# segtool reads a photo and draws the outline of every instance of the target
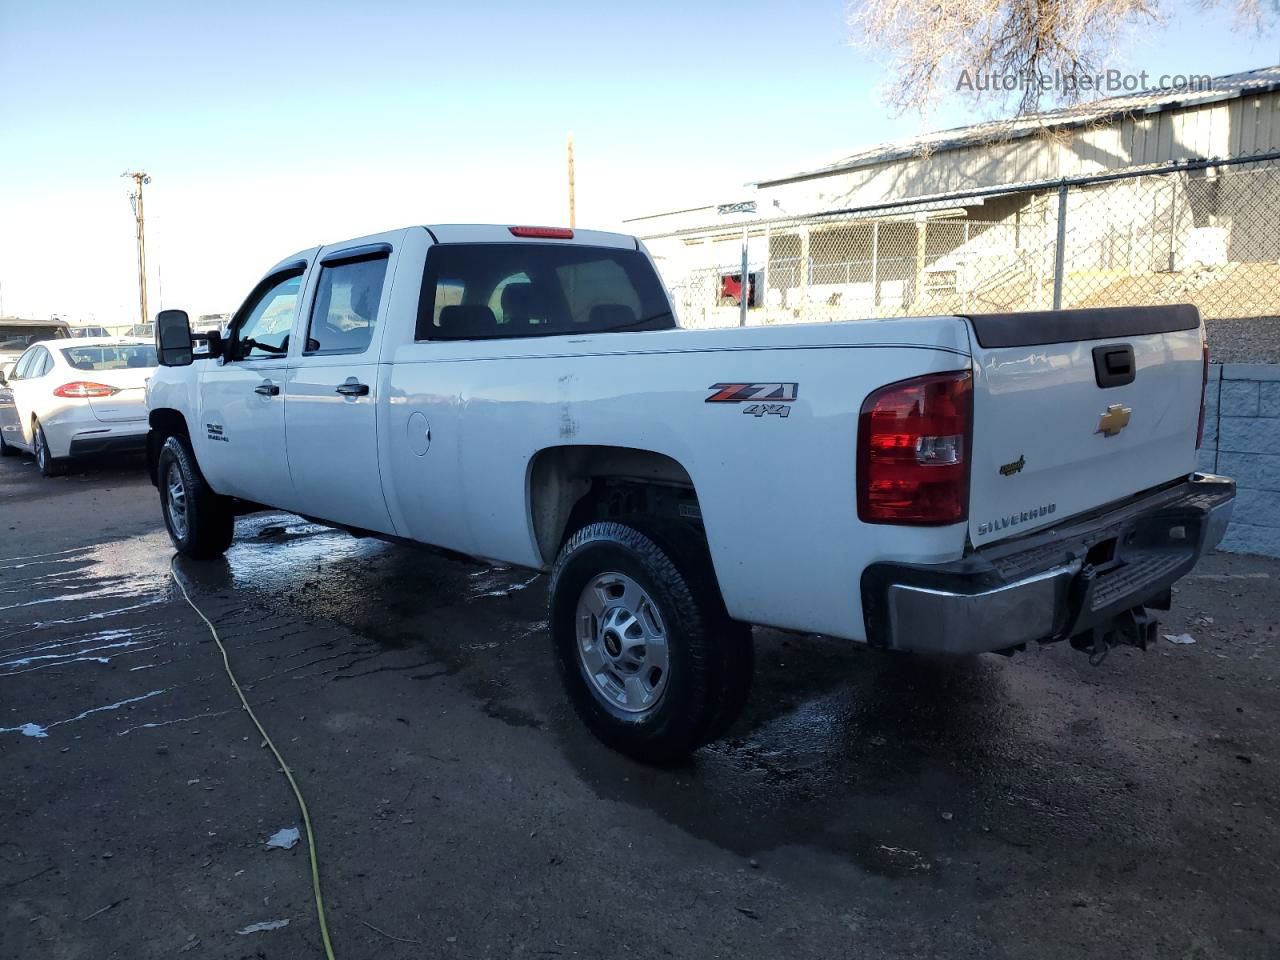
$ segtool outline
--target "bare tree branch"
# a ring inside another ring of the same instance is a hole
[[[1087,85],[1113,51],[1122,32],[1163,22],[1162,0],[963,0],[855,0],[848,12],[855,43],[870,51],[888,54],[893,82],[885,98],[898,112],[917,111],[922,113],[948,95],[982,102],[993,111],[1013,102],[1015,115],[1031,114],[1049,104],[1069,105],[1085,98],[1096,88]],[[1279,0],[1234,0],[1238,26],[1262,23],[1264,6],[1271,10]],[[1213,5],[1223,0],[1200,0],[1201,5]]]

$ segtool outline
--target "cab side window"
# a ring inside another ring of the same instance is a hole
[[[288,342],[304,271],[298,270],[266,280],[247,302],[233,322],[233,328],[236,346],[235,359],[251,359],[284,355],[288,349]]]
[[[323,264],[311,317],[305,354],[364,353],[372,341],[380,304],[388,262],[388,254],[380,253],[345,259],[326,260]]]

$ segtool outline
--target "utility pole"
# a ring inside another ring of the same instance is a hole
[[[576,226],[575,203],[574,149],[573,134],[569,132],[567,142],[568,201],[569,215],[569,225],[571,229]]]
[[[146,278],[143,185],[151,182],[150,176],[143,171],[127,171],[120,176],[132,179],[135,185],[128,195],[135,215],[136,225],[139,295],[141,323],[146,324],[148,320],[147,289]]]

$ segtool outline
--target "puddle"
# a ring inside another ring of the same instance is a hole
[[[4,558],[0,558],[0,571],[11,569],[23,569],[28,566],[44,563],[61,562],[57,560],[51,560],[45,558],[58,558],[70,555],[83,553],[86,548],[78,547],[54,552]]]
[[[48,737],[48,731],[56,727],[75,722],[97,713],[117,710],[124,706],[143,701],[167,692],[167,689],[157,689],[138,696],[128,698],[109,704],[88,709],[74,716],[42,725],[30,722],[14,727],[0,727],[0,733],[17,732],[29,737],[44,738]]]
[[[8,557],[0,561],[0,585],[9,596],[26,596],[17,602],[0,603],[0,641],[8,641],[0,653],[0,681],[14,684],[5,687],[7,703],[13,704],[21,694],[36,693],[36,701],[53,699],[51,684],[84,696],[102,696],[97,684],[81,685],[68,670],[109,670],[173,642],[165,625],[153,618],[138,622],[139,614],[171,601],[171,587],[168,579],[169,541],[163,534],[150,534],[130,539],[48,553]],[[114,712],[157,697],[171,689],[162,682],[132,692],[113,687],[117,699],[105,704],[93,702],[63,718],[49,721],[29,720],[0,728],[0,733],[14,733],[37,739],[47,739],[56,729],[99,714]],[[13,571],[24,571],[31,575],[13,577]],[[42,699],[37,692],[42,689],[51,691]]]
[[[511,583],[512,575],[508,568],[495,567],[479,572],[480,577],[475,585],[479,587],[479,591],[471,594],[468,599],[473,600],[492,597],[506,597],[512,594],[526,589],[535,583],[542,575],[538,573],[523,579]]]
[[[0,657],[20,653],[27,655],[10,659],[0,659],[0,678],[24,674],[77,662],[109,663],[118,657],[156,649],[159,643],[155,642],[163,635],[160,629],[140,629],[118,628],[106,630],[86,636],[6,650]]]

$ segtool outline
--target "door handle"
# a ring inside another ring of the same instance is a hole
[[[345,382],[339,385],[335,388],[337,393],[346,397],[352,397],[367,396],[370,391],[369,386],[361,383],[354,378],[350,378]]]
[[[277,396],[280,392],[280,387],[269,382],[265,382],[254,388],[254,393],[265,396]]]
[[[1092,351],[1097,385],[1102,389],[1126,385],[1135,381],[1136,369],[1134,352],[1131,344],[1114,344],[1096,347]]]

